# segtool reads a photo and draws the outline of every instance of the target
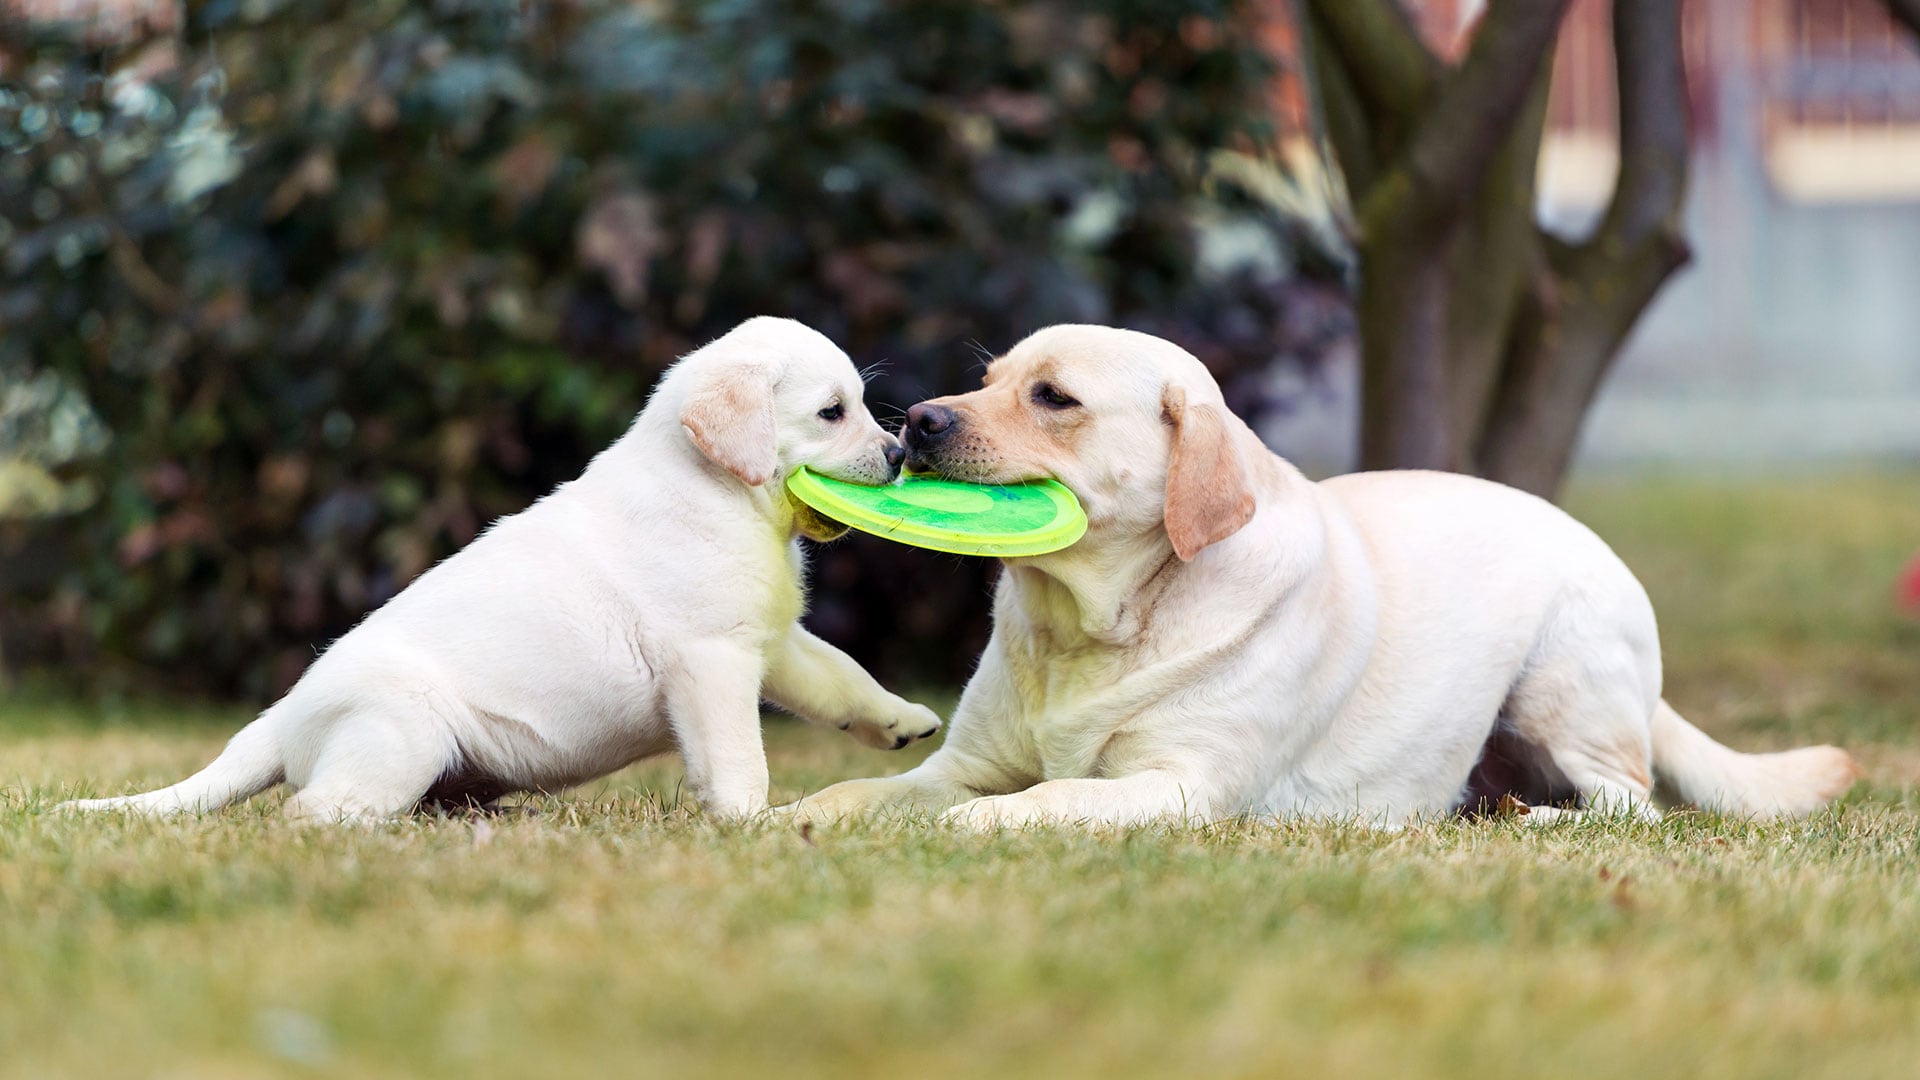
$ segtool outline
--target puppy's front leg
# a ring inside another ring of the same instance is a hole
[[[1047,781],[1012,794],[980,797],[947,810],[942,820],[977,829],[1043,824],[1133,825],[1164,819],[1198,825],[1212,819],[1207,802],[1200,792],[1174,772],[1154,770],[1113,778],[1078,778]]]
[[[804,718],[846,730],[863,744],[882,749],[898,749],[913,741],[931,735],[940,728],[940,718],[928,708],[905,700],[881,687],[856,661],[796,623],[768,652],[766,673],[761,691],[768,700]]]
[[[684,760],[689,788],[710,814],[734,817],[750,816],[766,809],[769,775],[760,726],[759,697],[762,663],[756,651],[726,640],[706,640],[681,645],[664,684],[669,719]]]

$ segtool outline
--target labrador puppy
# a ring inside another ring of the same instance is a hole
[[[1497,484],[1457,475],[1410,471],[1355,474],[1315,484],[1270,451],[1225,407],[1219,387],[1192,354],[1141,332],[1060,325],[1035,333],[988,367],[983,389],[914,406],[904,434],[911,468],[989,484],[1053,476],[1077,493],[1091,521],[1084,540],[1056,554],[1006,560],[995,598],[993,635],[937,753],[905,775],[837,784],[796,804],[803,817],[830,819],[884,805],[938,811],[961,823],[1207,821],[1248,814],[1352,819],[1390,827],[1510,795],[1539,806],[1527,820],[1547,820],[1590,807],[1656,816],[1655,796],[1754,817],[1811,812],[1846,791],[1859,773],[1846,753],[1828,746],[1752,756],[1725,748],[1689,724],[1661,699],[1661,661],[1653,611],[1641,584],[1597,536],[1548,502]]]
[[[755,318],[679,361],[666,373],[629,431],[572,480],[431,569],[324,652],[286,695],[235,736],[213,764],[180,784],[146,794],[64,804],[72,808],[170,813],[208,811],[285,781],[298,790],[285,806],[291,816],[336,819],[390,816],[427,801],[488,801],[508,792],[557,789],[599,777],[645,756],[677,748],[684,755],[689,788],[710,813],[742,817],[766,808],[769,776],[759,728],[762,696],[800,715],[841,728],[872,747],[897,748],[938,729],[936,714],[884,690],[856,662],[799,626],[805,598],[800,533],[828,539],[841,529],[789,501],[783,479],[800,464],[847,481],[880,485],[897,475],[903,454],[862,405],[862,381],[846,355],[824,336],[790,319]]]

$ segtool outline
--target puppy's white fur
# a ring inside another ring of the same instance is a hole
[[[571,481],[430,570],[326,651],[283,698],[237,735],[211,766],[180,784],[147,794],[65,804],[75,809],[120,809],[157,813],[206,811],[285,781],[299,790],[287,805],[289,814],[330,819],[377,817],[408,810],[434,791],[451,798],[562,788],[677,746],[685,758],[689,788],[711,813],[747,816],[767,806],[768,770],[758,727],[761,695],[803,716],[848,730],[868,745],[894,747],[933,733],[940,721],[930,710],[888,693],[852,660],[801,628],[804,568],[795,533],[824,527],[788,499],[781,481],[798,464],[854,482],[885,483],[898,467],[888,456],[895,444],[863,407],[861,380],[844,353],[820,334],[791,320],[756,318],[681,360],[665,375],[630,430]],[[845,413],[836,421],[820,415],[837,404]]]
[[[952,423],[936,436],[908,436],[909,464],[984,483],[1056,476],[1080,496],[1092,524],[1083,541],[1054,555],[1007,560],[996,597],[994,632],[939,751],[904,776],[841,783],[796,804],[801,815],[829,819],[883,805],[942,811],[962,823],[1205,821],[1251,813],[1353,819],[1390,826],[1463,806],[1482,755],[1533,798],[1653,814],[1656,778],[1667,798],[1752,816],[1813,811],[1844,791],[1858,774],[1850,758],[1830,746],[1757,756],[1734,752],[1697,731],[1661,700],[1661,664],[1653,611],[1641,585],[1599,537],[1547,502],[1497,484],[1450,474],[1382,471],[1312,484],[1227,411],[1216,383],[1191,354],[1155,337],[1107,328],[1059,326],[1034,334],[990,366],[983,390],[925,404],[952,409]],[[1528,820],[1565,816],[1545,806]]]

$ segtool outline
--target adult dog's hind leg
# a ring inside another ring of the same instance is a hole
[[[1652,800],[1650,716],[1659,692],[1658,660],[1639,636],[1603,626],[1590,631],[1584,626],[1560,626],[1542,634],[1542,642],[1510,694],[1504,721],[1523,744],[1542,755],[1580,797],[1583,810],[1656,819],[1661,815]],[[1563,818],[1559,813],[1538,815],[1541,822]]]

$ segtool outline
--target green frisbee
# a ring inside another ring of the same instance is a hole
[[[1081,538],[1089,524],[1074,494],[1055,480],[1042,480],[1006,485],[975,484],[929,476],[908,475],[887,486],[867,486],[831,479],[802,467],[789,476],[786,486],[793,496],[822,515],[861,531],[909,545],[955,554],[1000,557],[1040,555],[1066,548]]]

